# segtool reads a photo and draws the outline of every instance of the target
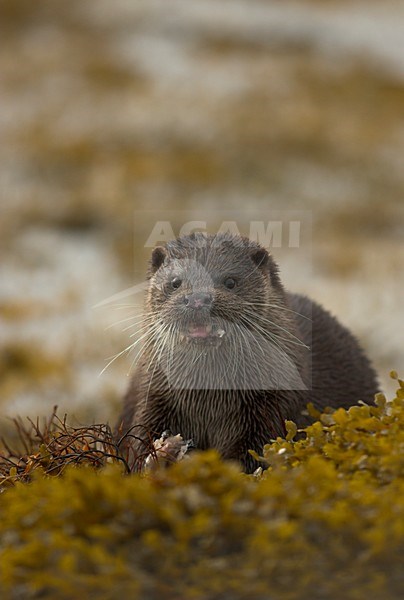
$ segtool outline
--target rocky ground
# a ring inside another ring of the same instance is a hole
[[[92,308],[140,279],[145,269],[145,256],[135,232],[150,219],[149,209],[171,215],[173,222],[188,216],[220,222],[219,209],[269,215],[271,210],[312,212],[311,260],[305,252],[285,256],[282,269],[287,287],[311,295],[334,312],[357,333],[377,367],[385,388],[391,389],[387,375],[391,368],[403,371],[404,171],[404,5],[398,1],[374,2],[243,0],[128,0],[55,3],[50,0],[3,0],[0,39],[0,135],[0,398],[3,416],[48,414],[55,403],[79,421],[115,419],[132,360],[123,356],[100,375],[109,358],[127,346],[130,333],[120,321],[134,313],[139,300],[129,296]]]

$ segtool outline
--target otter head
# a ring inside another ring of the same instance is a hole
[[[150,319],[151,353],[155,360],[165,362],[166,369],[187,381],[208,378],[211,386],[215,371],[219,379],[233,364],[236,371],[244,370],[244,381],[248,371],[265,371],[268,354],[264,347],[269,344],[276,347],[279,330],[275,329],[268,318],[268,307],[284,305],[284,293],[275,262],[264,248],[246,238],[228,233],[213,235],[196,233],[175,240],[153,250],[149,267],[149,286],[147,298],[147,308]],[[261,361],[265,366],[256,364]]]
[[[255,313],[265,312],[263,307],[269,300],[270,292],[282,293],[276,265],[266,250],[248,239],[226,233],[211,235],[196,233],[170,242],[164,247],[157,247],[153,251],[149,267],[149,291],[148,298],[149,306],[166,331],[178,337],[178,341],[207,346],[215,347],[226,341],[234,323],[238,323],[245,317],[246,325],[253,308]]]

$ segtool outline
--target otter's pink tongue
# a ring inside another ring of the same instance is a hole
[[[211,328],[212,329],[210,325],[205,325],[207,326],[191,326],[189,329],[189,333],[190,337],[197,338],[205,338],[209,336],[211,332]]]

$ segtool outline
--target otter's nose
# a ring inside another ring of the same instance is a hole
[[[193,309],[206,308],[210,307],[212,303],[212,294],[205,292],[196,292],[184,296],[184,302],[186,306]]]

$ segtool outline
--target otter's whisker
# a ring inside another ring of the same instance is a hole
[[[257,315],[255,315],[246,311],[246,313],[251,315],[251,316],[258,320],[262,321],[262,324],[267,323],[280,329],[285,332],[285,333],[296,341],[290,340],[285,340],[289,343],[293,343],[301,346],[309,350],[309,347],[296,336],[289,331],[272,320],[265,317],[261,315],[257,319]],[[262,330],[266,332],[265,328],[261,328]],[[286,339],[284,338],[277,338],[280,339]],[[258,324],[255,325],[258,327]]]
[[[267,308],[275,308],[280,310],[284,312],[289,312],[305,319],[311,322],[313,320],[309,317],[299,312],[281,305],[273,302],[252,302],[244,301],[244,304],[247,306]]]

